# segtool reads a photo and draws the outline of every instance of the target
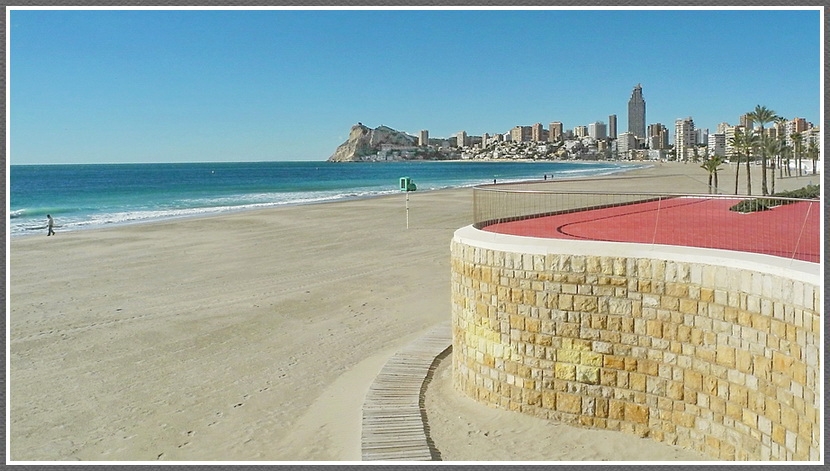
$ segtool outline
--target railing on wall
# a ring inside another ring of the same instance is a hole
[[[475,227],[486,231],[525,236],[687,246],[753,252],[818,263],[820,259],[820,243],[821,209],[820,200],[791,198],[634,192],[603,192],[600,187],[595,191],[568,192],[544,190],[536,188],[494,186],[476,186],[473,190],[473,215]]]

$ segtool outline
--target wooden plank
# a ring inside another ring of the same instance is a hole
[[[432,460],[433,455],[426,432],[425,418],[421,404],[421,390],[435,358],[451,346],[452,338],[449,321],[437,326],[420,338],[405,347],[388,360],[369,389],[364,402],[361,440],[363,460],[415,461]]]

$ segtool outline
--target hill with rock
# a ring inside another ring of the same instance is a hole
[[[359,123],[351,127],[348,139],[338,147],[327,161],[334,162],[372,161],[381,160],[401,160],[425,158],[426,149],[418,149],[418,139],[414,136],[393,129],[386,126],[380,126],[373,129]]]

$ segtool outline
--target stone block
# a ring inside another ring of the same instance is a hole
[[[576,379],[576,366],[572,364],[564,363],[556,363],[554,369],[554,374],[555,378],[565,380],[571,380],[571,381]]]
[[[629,388],[636,391],[645,392],[646,390],[646,376],[640,373],[631,373],[629,376]]]
[[[612,369],[602,368],[600,371],[600,384],[604,386],[615,387],[617,386],[617,371]]]
[[[581,364],[589,366],[603,366],[603,356],[602,354],[590,351],[582,351],[580,360]]]
[[[735,368],[735,351],[736,349],[727,345],[718,345],[716,351],[717,363],[725,367],[730,368]]]
[[[798,415],[795,410],[790,407],[781,407],[781,424],[785,429],[789,430],[798,431]]]
[[[579,336],[580,328],[579,324],[574,323],[570,322],[561,322],[556,325],[556,329],[557,333],[560,337],[567,338],[578,338]]]
[[[541,330],[541,320],[532,318],[526,318],[524,322],[525,328],[528,332],[535,333],[539,333]]]
[[[556,396],[556,410],[573,414],[580,414],[582,409],[582,397],[579,395],[560,392]]]
[[[625,403],[624,410],[625,420],[628,421],[640,424],[648,424],[649,418],[649,410],[647,407],[637,404]]]
[[[663,309],[670,310],[679,310],[680,300],[679,298],[666,295],[660,297],[660,302],[659,307]]]
[[[625,370],[625,360],[623,357],[611,355],[604,355],[603,362],[605,367],[620,370]]]
[[[557,351],[557,361],[576,364],[580,362],[581,352],[576,350],[568,349],[561,349]]]
[[[696,371],[690,370],[684,370],[684,380],[685,386],[692,390],[696,392],[702,390],[702,374]]]
[[[608,406],[608,418],[615,420],[625,420],[625,402],[620,400],[610,399]]]
[[[665,290],[666,288],[665,294],[672,297],[683,298],[688,298],[689,292],[688,285],[684,283],[665,283]]]
[[[678,401],[682,401],[684,398],[684,387],[683,383],[673,381],[668,383],[667,392],[667,397],[674,400]]]
[[[576,365],[576,380],[582,383],[589,384],[599,384],[600,372],[599,374],[600,368],[594,366]]]
[[[590,313],[597,312],[598,308],[598,302],[597,298],[593,296],[575,295],[573,298],[573,310],[586,313]]]
[[[691,299],[680,298],[679,303],[679,311],[682,313],[686,313],[693,314],[698,312],[699,303],[695,300]]]
[[[659,338],[663,336],[663,322],[659,320],[646,320],[646,330],[645,334],[649,336]]]
[[[573,310],[573,298],[574,298],[573,294],[566,293],[562,292],[558,297],[558,309],[563,310]]]
[[[556,409],[556,392],[554,391],[547,390],[542,392],[542,406],[547,409]]]
[[[793,364],[793,358],[777,351],[773,351],[772,358],[772,372],[788,373]]]

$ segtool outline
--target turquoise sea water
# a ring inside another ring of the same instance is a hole
[[[58,232],[115,225],[293,204],[304,204],[398,193],[399,177],[409,176],[420,191],[469,186],[487,183],[543,179],[544,174],[551,178],[568,178],[621,172],[633,168],[612,162],[581,163],[563,162],[449,162],[419,161],[413,162],[357,163],[301,162],[54,165],[12,165],[9,169],[9,197],[8,230],[11,236],[45,232],[46,213],[53,215]]]

